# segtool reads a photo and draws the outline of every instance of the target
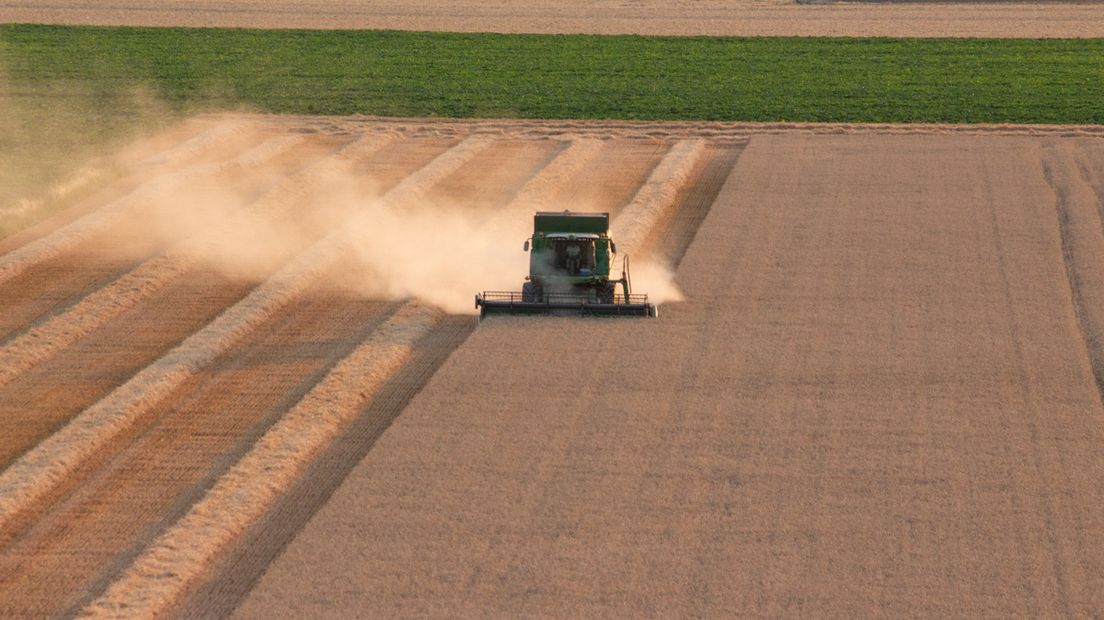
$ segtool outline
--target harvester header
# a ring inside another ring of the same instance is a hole
[[[488,313],[538,314],[566,313],[592,315],[657,316],[658,311],[655,305],[648,302],[647,294],[632,294],[628,256],[622,259],[621,279],[610,279],[611,266],[615,264],[616,245],[609,235],[609,213],[537,212],[534,217],[534,233],[524,242],[523,251],[530,252],[530,272],[520,292],[487,291],[476,295],[475,304],[483,318]]]
[[[562,233],[586,233],[602,235],[608,235],[609,223],[609,213],[576,213],[565,211],[563,212],[537,212],[534,216],[534,235]]]

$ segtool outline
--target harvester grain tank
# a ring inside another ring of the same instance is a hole
[[[520,292],[487,291],[476,295],[475,302],[481,318],[490,313],[531,314],[571,314],[657,317],[657,307],[648,301],[647,295],[632,293],[628,256],[622,258],[620,279],[611,278],[611,267],[615,264],[616,245],[609,235],[609,213],[558,212],[537,212],[534,217],[534,233],[524,244],[523,251],[530,252],[530,270]]]

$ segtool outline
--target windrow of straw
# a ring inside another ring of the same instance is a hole
[[[308,463],[373,396],[410,356],[414,345],[437,322],[441,312],[413,300],[406,303],[365,342],[341,362],[243,457],[190,512],[161,536],[101,596],[83,611],[89,617],[154,616],[164,612],[204,573],[221,551],[258,520]],[[602,147],[602,142],[589,140],[571,144],[526,184],[510,204],[488,224],[493,225],[520,211],[530,211],[534,202],[555,192],[566,179],[586,165]]]
[[[202,254],[203,238],[185,241],[137,267],[108,285],[92,293],[71,307],[13,339],[0,349],[0,386],[57,352],[63,349],[157,292],[199,260]],[[245,208],[275,218],[321,189],[331,174],[339,173],[348,160],[369,156],[393,140],[394,136],[381,134],[359,140],[284,180]]]
[[[418,340],[432,328],[443,315],[438,309],[408,302],[352,353],[344,359],[268,432],[260,438],[252,450],[219,479],[213,488],[178,522],[156,540],[106,592],[83,611],[85,617],[154,617],[173,604],[218,553],[264,514],[276,497],[293,481],[301,469],[409,359]]]
[[[87,459],[138,422],[199,370],[230,349],[252,331],[300,296],[316,279],[339,261],[347,247],[346,231],[340,230],[313,245],[238,303],[98,402],[76,416],[65,426],[19,458],[0,475],[0,530],[50,492]],[[484,139],[467,139],[439,156],[380,198],[387,204],[401,204],[414,199],[483,150],[490,143]]]
[[[674,145],[652,172],[646,182],[638,191],[629,205],[620,213],[611,226],[611,234],[620,247],[620,252],[630,254],[641,249],[651,231],[674,205],[678,193],[689,181],[693,168],[705,150],[705,141],[699,139],[681,140]]]

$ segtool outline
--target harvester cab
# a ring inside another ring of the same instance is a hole
[[[657,306],[648,302],[647,294],[632,294],[628,255],[621,259],[621,278],[611,278],[611,268],[615,266],[616,246],[609,234],[609,213],[581,213],[564,211],[560,212],[537,212],[534,217],[534,233],[524,242],[523,250],[530,253],[530,270],[520,292],[487,291],[476,295],[475,304],[482,318],[489,313],[614,315],[657,317]]]

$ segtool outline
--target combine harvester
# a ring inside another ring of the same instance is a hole
[[[621,279],[610,279],[610,272],[616,252],[616,245],[609,235],[609,213],[581,213],[565,212],[536,212],[534,219],[534,231],[530,240],[526,240],[522,251],[530,251],[530,272],[520,293],[491,291],[475,295],[475,305],[483,319],[487,314],[567,314],[657,317],[657,306],[648,302],[647,294],[632,294],[628,256],[623,257]]]

